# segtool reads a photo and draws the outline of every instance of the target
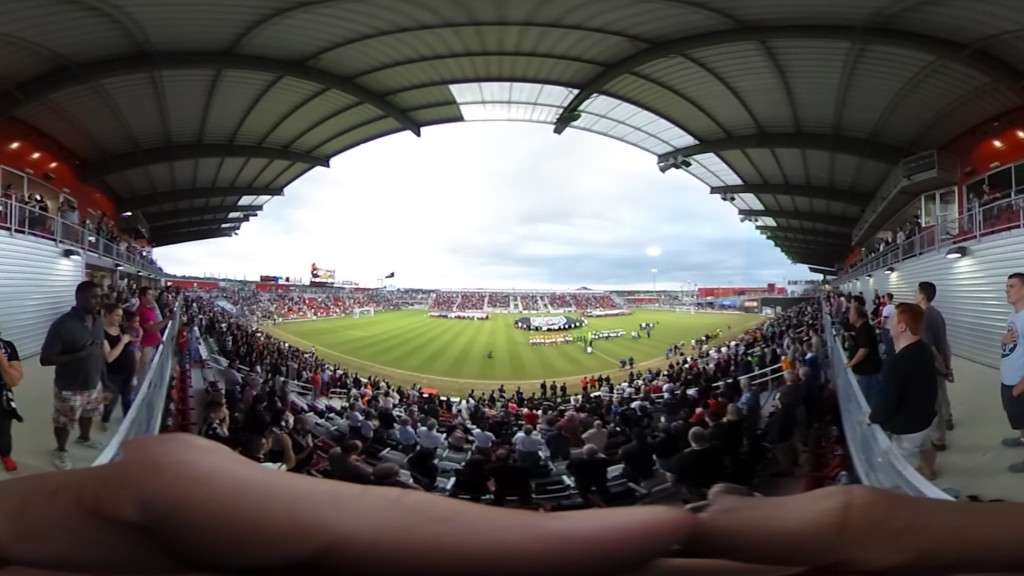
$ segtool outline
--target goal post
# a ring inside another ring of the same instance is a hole
[[[682,314],[687,313],[691,314],[695,314],[696,307],[692,306],[682,306],[675,309],[676,313]]]
[[[374,316],[374,307],[365,307],[363,308],[355,308],[352,314],[353,318],[370,317]]]

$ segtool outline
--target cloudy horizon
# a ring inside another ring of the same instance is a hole
[[[154,255],[169,274],[255,280],[261,275],[309,278],[311,264],[336,271],[338,278],[374,287],[385,274],[395,272],[394,284],[400,287],[445,288],[570,289],[584,286],[596,289],[648,289],[656,279],[658,290],[679,289],[690,282],[700,285],[754,285],[814,278],[805,266],[794,265],[750,224],[741,224],[733,206],[708,193],[708,187],[683,171],[658,172],[653,155],[606,137],[571,129],[556,137],[548,125],[501,122],[467,122],[426,128],[421,139],[406,133],[379,139],[334,158],[329,169],[317,168],[287,188],[284,197],[276,198],[235,236],[157,248]],[[656,258],[646,254],[651,245],[662,249]]]

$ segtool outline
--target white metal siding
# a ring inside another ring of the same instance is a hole
[[[886,276],[882,270],[874,271],[870,280],[863,276],[859,281],[844,285],[844,290],[863,293],[869,302],[875,290],[882,294],[892,291],[897,302],[913,302],[918,282],[931,281],[937,285],[937,296],[934,304],[946,318],[948,334],[953,354],[992,368],[998,368],[1000,353],[1000,341],[1005,331],[1006,322],[1010,309],[1006,303],[1005,285],[1008,274],[1024,271],[1024,232],[1015,232],[981,244],[969,246],[966,257],[950,261],[939,253],[924,255],[897,265],[894,273]]]
[[[9,235],[0,231],[0,333],[6,339],[13,341],[24,358],[38,354],[50,323],[74,304],[74,289],[84,276],[84,261],[65,258],[63,250],[50,243],[30,238]]]

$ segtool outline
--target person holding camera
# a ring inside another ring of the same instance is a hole
[[[275,427],[269,431],[267,435],[249,435],[242,440],[241,455],[265,467],[283,471],[287,471],[295,467],[296,459],[289,434],[282,429]],[[269,454],[272,446],[276,447],[276,457]]]
[[[6,471],[13,472],[17,470],[17,464],[11,457],[13,449],[12,430],[13,421],[23,421],[14,402],[12,389],[20,384],[23,378],[23,372],[18,351],[13,342],[0,338],[0,461]]]
[[[98,450],[103,448],[103,444],[91,438],[92,421],[102,412],[106,361],[103,351],[105,339],[103,323],[98,314],[101,302],[101,287],[94,282],[84,281],[75,288],[75,306],[52,323],[41,349],[39,361],[42,366],[54,366],[54,403],[53,422],[56,445],[53,462],[56,468],[66,470],[72,467],[67,445],[71,429],[77,425],[79,430],[75,444]]]

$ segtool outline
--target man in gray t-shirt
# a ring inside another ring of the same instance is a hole
[[[1014,273],[1009,276],[1006,283],[1006,293],[1007,301],[1013,309],[1007,321],[1006,329],[1001,339],[1000,361],[1001,395],[1002,404],[1010,426],[1018,434],[1003,439],[1002,444],[1007,447],[1024,447],[1024,345],[1021,341],[1021,335],[1024,331],[1024,273]],[[1009,467],[1011,473],[1024,473],[1024,462],[1017,462]]]
[[[938,396],[937,407],[938,416],[933,429],[933,445],[938,452],[946,449],[946,432],[954,429],[953,418],[946,383],[954,382],[951,361],[951,351],[948,341],[945,321],[941,312],[932,305],[937,293],[936,285],[930,282],[921,282],[918,286],[915,300],[925,311],[925,320],[921,338],[933,349],[936,359]]]
[[[67,444],[71,429],[77,425],[80,431],[75,443],[92,449],[102,449],[103,445],[90,437],[92,420],[100,414],[103,404],[103,382],[106,364],[102,346],[105,340],[103,322],[97,313],[100,303],[101,288],[93,282],[86,281],[79,284],[75,293],[75,306],[52,323],[40,351],[40,365],[55,367],[53,425],[56,444],[53,463],[59,469],[69,469],[71,465]]]

